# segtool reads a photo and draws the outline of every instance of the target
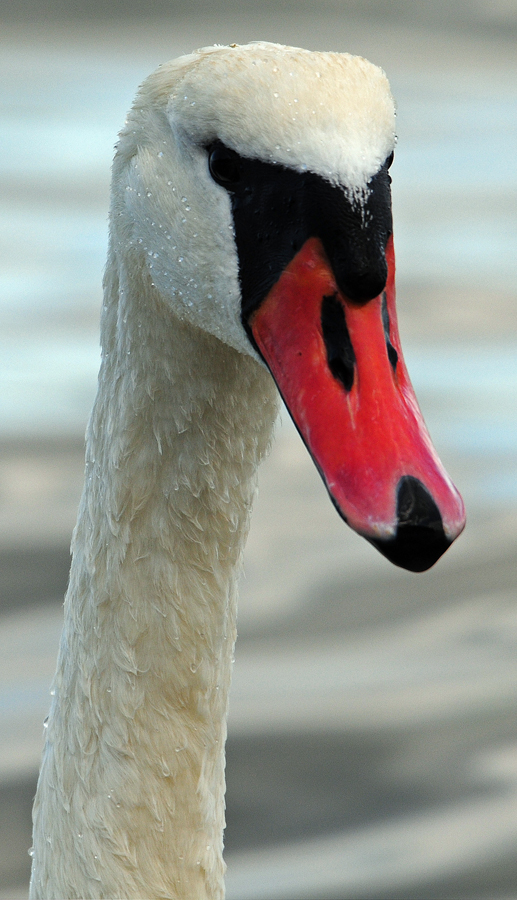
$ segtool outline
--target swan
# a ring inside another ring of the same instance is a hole
[[[102,357],[97,395],[87,432],[85,483],[72,544],[73,553],[63,629],[35,805],[30,898],[223,898],[224,746],[236,616],[236,590],[260,461],[268,450],[281,394],[341,516],[396,564],[418,571],[431,566],[464,527],[464,506],[429,441],[403,361],[396,321],[389,167],[395,143],[394,107],[385,73],[362,58],[259,43],[209,47],[162,66],[143,83],[120,136],[113,165],[109,242],[101,326]]]

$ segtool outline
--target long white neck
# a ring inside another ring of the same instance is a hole
[[[87,441],[86,481],[73,543],[73,561],[65,608],[65,621],[34,816],[32,898],[180,898],[186,900],[223,897],[224,757],[227,705],[235,631],[236,586],[254,493],[256,468],[267,449],[277,409],[276,393],[269,375],[257,363],[174,317],[153,285],[148,271],[133,260],[130,267],[111,250],[108,262],[103,319],[103,361]]]

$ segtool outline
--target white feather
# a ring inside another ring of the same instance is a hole
[[[102,320],[102,360],[97,397],[88,430],[85,486],[73,541],[73,560],[65,608],[65,621],[34,814],[34,850],[30,898],[169,898],[196,900],[223,897],[224,745],[236,615],[236,589],[260,460],[267,451],[277,410],[277,392],[264,366],[260,365],[241,325],[238,268],[228,194],[209,178],[205,145],[216,137],[244,155],[315,171],[352,192],[361,191],[394,146],[394,109],[384,74],[363,59],[257,43],[245,47],[209,48],[163,66],[143,84],[121,134],[113,169],[110,239]]]

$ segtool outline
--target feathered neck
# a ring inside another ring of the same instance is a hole
[[[88,430],[85,486],[73,541],[73,561],[65,608],[65,621],[35,812],[32,897],[124,897],[219,898],[223,896],[224,758],[227,703],[235,630],[236,586],[254,493],[256,468],[267,448],[277,410],[276,392],[269,375],[259,364],[173,316],[151,281],[153,276],[136,258],[120,257],[112,246],[108,260],[103,317],[103,356],[98,393]]]

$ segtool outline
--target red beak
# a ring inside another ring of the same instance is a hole
[[[292,417],[321,474],[332,499],[343,518],[396,564],[417,572],[429,568],[461,532],[465,523],[464,503],[444,469],[432,445],[403,360],[396,319],[394,274],[395,266],[392,237],[386,248],[388,275],[385,293],[363,304],[354,303],[341,293],[319,238],[308,239],[249,320],[254,339],[277,384]]]

